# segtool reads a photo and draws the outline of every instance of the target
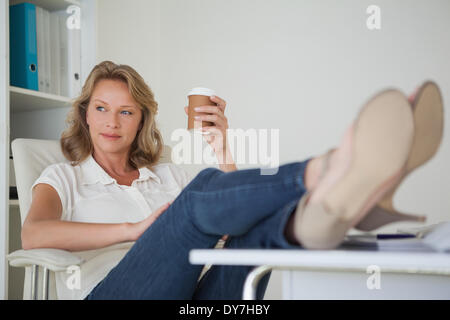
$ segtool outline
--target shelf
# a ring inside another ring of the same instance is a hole
[[[9,46],[10,40],[10,19],[8,5],[12,5],[27,2],[35,5],[51,12],[64,11],[71,5],[76,5],[82,9],[81,22],[84,32],[80,34],[81,40],[80,47],[73,52],[81,55],[82,61],[80,73],[82,82],[86,81],[83,75],[88,75],[96,63],[97,35],[97,0],[0,0],[0,76],[0,99],[0,143],[2,147],[0,153],[3,159],[0,163],[0,186],[1,192],[0,203],[4,204],[0,210],[0,232],[3,236],[0,242],[0,300],[9,297],[22,299],[22,292],[18,293],[23,285],[23,271],[20,280],[15,273],[8,273],[8,264],[6,258],[6,254],[11,251],[11,245],[20,248],[20,231],[21,221],[19,200],[6,198],[9,194],[9,189],[12,179],[7,177],[8,165],[11,173],[12,165],[8,163],[8,158],[11,154],[11,138],[22,137],[41,139],[57,137],[60,129],[54,118],[64,118],[66,109],[71,107],[73,99],[67,92],[65,96],[25,89],[10,85],[10,78],[5,76],[10,72]],[[24,289],[28,292],[28,282]],[[26,277],[30,275],[25,271]],[[43,126],[46,130],[42,131]],[[29,295],[25,294],[26,299]],[[73,13],[66,16],[74,15]]]
[[[9,88],[10,92],[10,109],[11,113],[42,110],[47,109],[70,107],[71,103],[71,99],[67,97],[60,96],[47,93],[10,86]]]
[[[40,7],[50,11],[54,11],[65,10],[68,6],[73,5],[81,6],[80,2],[76,0],[10,0],[10,5],[13,5],[25,2],[32,3]]]

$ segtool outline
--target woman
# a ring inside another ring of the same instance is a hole
[[[51,165],[44,170],[32,187],[33,194],[31,207],[22,229],[23,249],[46,247],[76,251],[85,258],[81,273],[81,288],[68,292],[63,273],[57,281],[58,296],[65,298],[98,299],[240,299],[244,281],[250,267],[213,266],[198,283],[202,267],[188,263],[189,250],[196,248],[213,248],[223,235],[229,235],[225,247],[230,248],[332,248],[339,245],[349,229],[375,215],[371,210],[389,190],[394,190],[406,174],[404,170],[414,139],[413,113],[404,95],[394,90],[379,94],[363,108],[358,118],[346,132],[340,146],[323,156],[282,165],[276,175],[261,175],[258,169],[237,171],[228,151],[226,139],[227,120],[224,115],[225,103],[221,98],[212,98],[220,107],[205,107],[203,111],[212,114],[201,119],[214,122],[209,140],[218,159],[229,159],[218,168],[203,169],[193,180],[175,164],[158,164],[163,146],[162,137],[155,124],[157,105],[150,89],[136,71],[128,66],[105,61],[94,67],[68,117],[69,128],[62,134],[61,145],[64,155],[71,162]],[[376,176],[364,175],[358,185],[346,178],[373,171]],[[266,276],[259,288],[258,297],[262,299],[268,280]],[[367,153],[373,158],[368,160],[363,157]],[[388,209],[379,209],[387,215]],[[401,218],[418,219],[411,216]],[[395,220],[391,218],[382,223]]]

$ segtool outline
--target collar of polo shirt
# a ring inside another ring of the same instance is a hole
[[[82,173],[83,179],[82,184],[86,185],[89,184],[93,184],[99,182],[106,185],[114,182],[116,180],[109,176],[106,172],[95,160],[92,155],[88,155],[90,156],[79,165],[82,169]],[[162,183],[161,182],[160,178],[149,169],[145,167],[137,169],[139,170],[139,178],[134,181],[144,181],[150,178],[155,179],[158,183]]]

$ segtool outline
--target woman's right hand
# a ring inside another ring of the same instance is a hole
[[[136,241],[147,229],[172,203],[174,201],[170,201],[159,208],[148,217],[141,221],[136,223],[131,223],[129,224],[130,234],[131,241]]]

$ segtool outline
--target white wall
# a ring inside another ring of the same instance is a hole
[[[186,93],[193,86],[209,86],[228,102],[226,113],[231,128],[280,129],[280,163],[298,161],[323,152],[337,144],[344,130],[354,118],[361,105],[375,93],[387,87],[396,87],[408,93],[426,79],[432,79],[440,85],[447,108],[450,97],[450,18],[450,2],[446,0],[376,0],[309,1],[289,0],[98,0],[98,62],[107,59],[133,66],[143,76],[154,91],[160,106],[158,121],[167,144],[171,144],[170,135],[175,128],[185,128],[187,120],[183,108],[187,103]],[[406,178],[398,192],[395,201],[397,206],[405,211],[423,213],[428,216],[428,224],[450,219],[450,170],[444,166],[450,162],[450,133],[446,128],[443,142],[437,156]],[[381,8],[381,30],[369,31],[366,26],[366,8],[374,3]],[[65,112],[58,113],[41,113],[40,117],[50,117],[53,121],[64,121]],[[416,226],[416,224],[400,223],[379,230],[394,231],[400,226]],[[50,138],[59,138],[61,126],[45,134]],[[450,113],[445,112],[445,122],[449,125]],[[257,166],[247,163],[238,166],[242,168]]]
[[[181,0],[147,1],[98,0],[98,61],[107,59],[132,65],[142,74],[156,94],[160,107],[158,121],[167,143],[171,145],[170,134],[175,128],[186,128],[186,118],[183,108],[187,103],[186,93],[193,86],[209,86],[228,102],[226,113],[231,128],[280,129],[280,162],[298,161],[323,152],[338,143],[344,130],[354,118],[361,105],[375,93],[387,87],[396,87],[408,94],[425,79],[432,79],[441,86],[444,102],[450,101],[450,21],[447,17],[450,10],[450,2],[444,0],[422,1],[374,1],[347,0],[343,1],[253,0]],[[450,171],[443,166],[450,161],[450,132],[446,129],[443,142],[437,156],[407,177],[398,192],[395,201],[402,210],[426,213],[431,223],[450,219]],[[381,9],[381,30],[368,31],[366,7],[376,3]],[[239,166],[243,168],[256,166],[247,163]],[[446,123],[449,123],[450,113],[445,112]],[[411,226],[416,224],[397,224],[392,230],[402,225]]]
[[[130,65],[140,73],[154,92],[157,100],[161,91],[159,86],[160,78],[160,13],[160,1],[136,0],[127,1],[115,0],[110,1],[98,0],[98,39],[97,58],[98,62],[105,60],[111,60],[117,63]]]

